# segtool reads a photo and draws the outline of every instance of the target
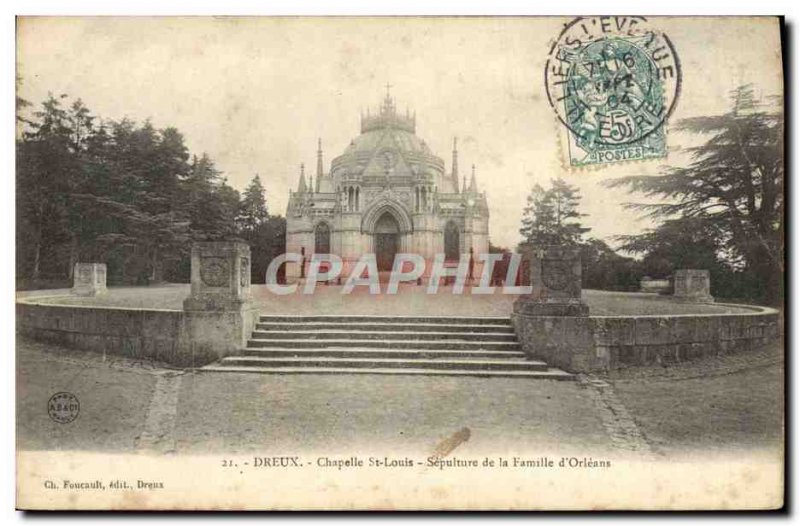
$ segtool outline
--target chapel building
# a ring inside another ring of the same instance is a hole
[[[426,259],[426,277],[437,253],[445,254],[446,266],[455,266],[462,254],[466,258],[473,257],[475,280],[480,276],[481,267],[477,255],[489,252],[489,214],[486,194],[478,190],[473,164],[469,181],[459,174],[457,139],[453,141],[452,162],[448,173],[442,159],[433,153],[425,142],[416,135],[416,117],[408,112],[398,113],[393,98],[387,93],[377,114],[362,113],[360,135],[354,138],[342,154],[333,159],[327,172],[324,168],[321,139],[318,144],[316,173],[307,177],[302,163],[296,191],[291,192],[287,208],[286,250],[290,253],[302,253],[308,266],[313,254],[334,253],[343,259],[346,276],[363,253],[375,253],[379,272],[391,270],[395,254],[403,252],[420,254]],[[294,281],[301,276],[300,264],[287,263],[286,278]]]

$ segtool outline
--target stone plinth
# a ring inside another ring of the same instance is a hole
[[[513,307],[512,322],[523,349],[528,356],[541,359],[571,371],[585,369],[592,361],[592,343],[588,305],[581,300],[581,266],[579,249],[559,246],[535,247],[522,245],[523,259],[527,259],[530,275],[531,293],[518,298]]]
[[[249,303],[251,290],[250,283],[250,248],[247,243],[236,241],[216,241],[214,242],[198,242],[193,245],[191,257],[191,296],[184,301],[184,311],[225,311],[236,310]]]
[[[529,245],[522,245],[523,259],[529,261],[531,293],[520,297],[514,304],[514,313],[535,316],[587,316],[589,311],[588,306],[581,300],[581,264],[579,248],[559,246],[550,246],[533,248]]]
[[[667,293],[671,292],[671,285],[669,279],[655,279],[645,276],[640,281],[640,291],[647,293]]]
[[[250,247],[246,243],[237,241],[197,242],[192,248],[191,265],[191,295],[184,302],[185,315],[182,338],[192,355],[215,356],[221,357],[244,346],[255,325],[258,313],[251,303],[250,263]]]
[[[682,301],[705,303],[713,302],[714,300],[710,293],[710,272],[707,270],[689,269],[680,269],[675,271],[673,278],[674,280],[674,297]]]
[[[107,269],[106,264],[100,263],[85,263],[79,262],[75,264],[73,276],[73,286],[71,290],[72,294],[80,296],[95,296],[107,293]]]

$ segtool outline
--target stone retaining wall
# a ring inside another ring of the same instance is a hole
[[[780,336],[778,311],[767,308],[736,306],[748,309],[753,313],[679,315],[562,317],[550,316],[529,316],[515,312],[512,319],[522,347],[529,356],[542,359],[554,366],[573,372],[599,371],[639,365],[665,364],[759,347],[777,340]]]
[[[637,365],[664,364],[759,347],[780,339],[779,314],[775,309],[737,306],[752,312],[737,314],[655,315],[649,316],[532,316],[515,312],[512,319],[522,347],[529,356],[542,359],[554,366],[573,372],[599,371]],[[194,313],[175,310],[135,309],[58,305],[40,302],[43,298],[18,299],[16,306],[17,329],[22,335],[77,348],[131,357],[152,359],[183,367],[198,367],[212,362],[243,345],[256,322],[257,312],[251,311],[243,317],[228,313]]]
[[[241,319],[237,324],[236,316],[229,313],[210,314],[206,313],[197,314],[173,310],[109,308],[61,305],[52,305],[36,302],[44,298],[17,300],[16,307],[17,330],[21,334],[38,340],[49,341],[75,348],[124,356],[137,359],[147,358],[182,367],[197,367],[213,362],[243,344],[246,337],[253,328],[256,319],[247,319],[242,327]],[[250,317],[258,315],[254,311]]]

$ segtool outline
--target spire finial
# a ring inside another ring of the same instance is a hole
[[[388,83],[386,85],[386,94],[383,105],[381,109],[381,113],[386,114],[394,114],[395,110],[394,102],[391,96],[390,91],[392,85]]]
[[[300,175],[298,184],[298,188],[297,192],[302,193],[306,191],[307,187],[304,172],[304,163],[301,163],[300,168]]]
[[[321,138],[318,138],[317,162],[316,174],[317,178],[317,187],[319,187],[320,182],[320,178],[323,174],[323,158],[322,145]]]
[[[475,164],[472,164],[472,170],[469,191],[473,193],[477,193],[477,187],[475,171]]]
[[[451,174],[451,178],[453,182],[454,192],[458,193],[459,184],[458,167],[457,137],[454,137],[453,142],[452,163]]]

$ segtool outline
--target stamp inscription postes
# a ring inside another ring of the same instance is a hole
[[[67,392],[60,392],[52,395],[48,402],[48,414],[53,421],[62,424],[66,424],[72,422],[78,417],[80,410],[80,405],[78,399],[74,394]]]
[[[681,79],[680,64],[673,44],[665,34],[652,28],[645,17],[598,16],[578,18],[567,24],[552,46],[545,67],[545,83],[549,102],[565,129],[570,166],[583,166],[662,157],[666,154],[666,136],[664,124],[674,108],[680,91]]]

